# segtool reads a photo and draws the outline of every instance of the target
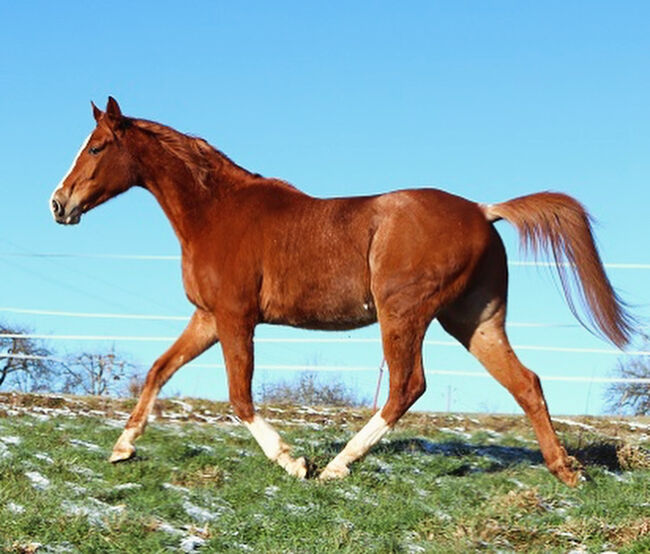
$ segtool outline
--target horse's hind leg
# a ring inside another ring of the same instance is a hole
[[[118,462],[131,458],[135,452],[134,442],[143,432],[157,396],[161,388],[178,369],[217,342],[217,329],[213,316],[209,313],[197,309],[185,330],[175,342],[153,365],[147,375],[144,387],[137,403],[126,425],[125,429],[116,443],[110,457],[110,462]]]
[[[514,397],[531,422],[538,440],[543,457],[548,468],[553,474],[569,486],[575,486],[581,474],[575,469],[576,461],[567,455],[556,434],[551,421],[538,376],[521,364],[510,345],[504,328],[505,314],[505,302],[493,298],[489,317],[481,322],[481,316],[473,317],[471,308],[466,311],[449,310],[438,318],[447,331],[459,340]],[[478,303],[484,306],[491,303]]]

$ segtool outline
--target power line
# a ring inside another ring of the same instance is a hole
[[[0,257],[62,258],[69,259],[77,258],[80,259],[100,259],[113,260],[144,261],[180,261],[181,255],[160,255],[138,254],[114,254],[92,253],[59,253],[9,252],[0,252]],[[650,263],[627,263],[605,262],[603,266],[609,269],[650,269]],[[555,267],[555,262],[515,260],[510,260],[507,265],[514,266],[524,266]],[[563,262],[559,265],[572,265],[567,262]]]
[[[18,252],[1,252],[0,257],[38,258],[51,258],[74,259],[95,259],[141,261],[180,261],[180,255],[157,255],[135,254],[113,254],[91,253],[48,253]]]
[[[0,307],[0,312],[12,313],[30,315],[39,315],[82,318],[115,319],[163,320],[189,321],[190,316],[170,315],[144,314],[110,313],[76,312],[52,310],[6,307]],[[576,323],[508,322],[507,327],[538,328],[578,328],[581,326]]]
[[[164,315],[136,314],[114,313],[105,313],[77,312],[50,310],[33,309],[6,307],[0,307],[0,312],[33,315],[41,315],[67,317],[86,318],[113,319],[157,320],[180,321],[189,321],[190,316]]]
[[[112,335],[73,335],[26,333],[0,333],[0,338],[11,339],[65,340],[74,341],[98,341],[153,342],[174,342],[178,337],[160,336]],[[650,356],[650,351],[640,350],[621,351],[613,348],[591,348],[531,345],[515,344],[511,347],[518,350],[547,351],[570,353],[595,354],[625,356]],[[254,342],[260,344],[264,343],[299,344],[377,344],[381,342],[380,337],[372,338],[333,337],[329,338],[320,337],[306,338],[263,338],[254,338]],[[432,346],[461,347],[460,343],[454,341],[426,340],[422,344]]]
[[[305,365],[259,364],[255,364],[255,369],[270,371],[306,371],[329,372],[375,372],[379,369],[375,366]],[[544,381],[552,381],[602,383],[635,383],[650,384],[650,378],[632,378],[569,376],[548,376],[538,375]],[[478,372],[458,370],[425,370],[425,374],[464,377],[491,378],[491,375],[486,372]],[[17,354],[0,354],[0,358],[12,358],[27,359],[48,360],[61,362],[62,360],[52,356],[41,356]],[[190,363],[183,367],[225,369],[225,364],[205,363]]]

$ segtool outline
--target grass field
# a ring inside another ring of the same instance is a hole
[[[472,416],[440,414],[412,414],[363,460],[353,466],[350,477],[340,482],[297,481],[267,461],[244,427],[236,423],[225,404],[186,400],[161,400],[156,418],[140,441],[137,460],[113,466],[105,461],[133,402],[89,398],[0,395],[0,547],[9,552],[410,552],[650,552],[650,473],[647,449],[650,444],[650,419],[558,418],[555,424],[571,450],[587,464],[588,481],[571,490],[553,478],[542,465],[538,448],[524,419],[516,416]],[[320,408],[265,407],[263,412],[295,447],[294,453],[307,456],[316,468],[322,468],[369,416],[369,411]]]

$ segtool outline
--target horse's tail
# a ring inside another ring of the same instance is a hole
[[[569,307],[578,320],[584,325],[576,310],[571,294],[576,288],[589,321],[603,335],[620,348],[628,344],[634,331],[634,319],[626,312],[626,307],[612,287],[607,277],[593,238],[590,216],[578,201],[564,194],[544,192],[516,198],[502,203],[481,206],[486,218],[492,222],[504,219],[516,227],[519,233],[524,250],[531,250],[534,256],[541,250],[551,251]]]

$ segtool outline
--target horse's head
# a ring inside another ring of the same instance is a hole
[[[83,144],[72,164],[70,169],[51,196],[50,205],[55,220],[62,224],[77,224],[82,214],[126,190],[138,182],[138,177],[133,157],[127,148],[125,134],[131,121],[123,116],[115,98],[109,97],[105,113],[92,104],[93,114],[97,124],[95,128]]]

